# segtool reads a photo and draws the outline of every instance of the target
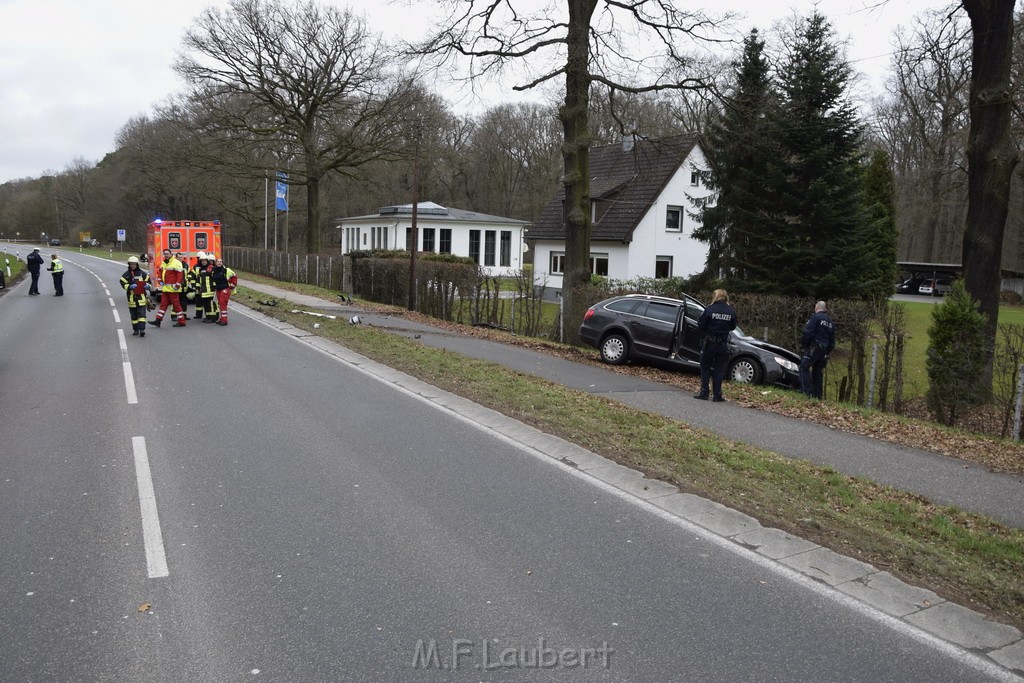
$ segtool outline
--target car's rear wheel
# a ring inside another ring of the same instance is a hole
[[[629,352],[629,342],[627,338],[620,334],[611,334],[603,340],[600,349],[601,358],[604,362],[615,365],[619,365],[625,363],[628,358]]]
[[[764,374],[762,367],[756,360],[748,357],[742,357],[734,360],[729,364],[727,375],[731,382],[751,384],[761,384]]]

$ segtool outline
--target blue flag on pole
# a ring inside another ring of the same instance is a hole
[[[287,194],[287,183],[281,181],[287,178],[287,175],[279,172],[278,175],[279,180],[276,183],[276,209],[282,211],[288,211]]]

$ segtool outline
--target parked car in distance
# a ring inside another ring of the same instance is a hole
[[[697,329],[697,322],[705,306],[687,294],[681,299],[647,295],[632,294],[612,297],[589,307],[580,329],[580,337],[587,344],[599,350],[603,361],[610,364],[622,364],[631,360],[663,364],[676,369],[698,370],[702,335]],[[738,327],[730,336],[730,352],[726,378],[733,382],[759,384],[776,384],[788,387],[799,387],[799,355],[787,349],[747,336]]]
[[[944,279],[937,279],[933,280],[926,280],[918,287],[918,294],[933,296],[942,296],[949,291],[950,285],[950,280]]]
[[[896,285],[896,293],[901,294],[919,294],[919,287],[927,280],[924,278],[920,278],[916,277],[914,278],[909,278]]]
[[[57,238],[51,238],[49,242],[50,247],[51,246],[61,246],[61,240]]]

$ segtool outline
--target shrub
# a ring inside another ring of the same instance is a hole
[[[927,351],[926,365],[930,384],[928,401],[938,420],[944,424],[954,425],[960,412],[964,409],[985,402],[990,392],[984,384],[986,358],[984,329],[987,319],[967,292],[962,279],[953,282],[942,304],[936,305],[932,312],[932,324],[928,332],[930,341]]]

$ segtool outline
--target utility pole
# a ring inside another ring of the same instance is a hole
[[[417,213],[418,209],[418,157],[421,123],[417,120],[414,124],[414,149],[412,191],[411,238],[407,243],[410,250],[410,257],[408,303],[408,310],[412,311],[416,310],[416,253],[418,242]]]

